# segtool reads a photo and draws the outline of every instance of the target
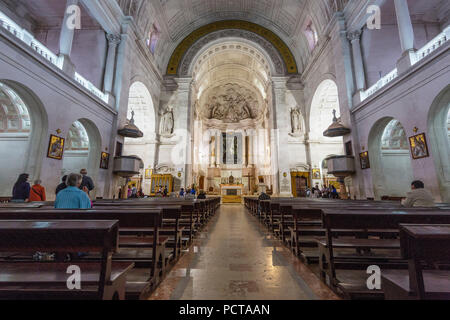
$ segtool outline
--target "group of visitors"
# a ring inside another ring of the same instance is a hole
[[[322,198],[335,199],[339,199],[339,195],[334,185],[326,186],[322,187],[322,189],[319,188],[319,185],[317,185],[311,189],[307,189],[306,192],[306,196],[309,198]]]
[[[57,187],[55,191],[56,197],[55,204],[55,208],[60,209],[87,209],[92,207],[92,203],[89,197],[89,193],[95,188],[92,178],[87,175],[88,173],[86,169],[81,169],[80,174],[72,173],[62,177],[62,182]],[[35,180],[32,187],[28,181],[30,175],[25,173],[20,175],[13,188],[11,202],[17,203],[34,202],[46,201],[46,190],[41,180]]]
[[[138,191],[136,185],[131,185],[133,186],[128,186],[127,197],[128,198],[130,199],[135,198],[144,198],[145,196],[141,187]],[[120,199],[120,196],[119,197]]]

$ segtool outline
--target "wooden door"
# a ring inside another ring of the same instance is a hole
[[[306,190],[308,185],[307,182],[307,178],[305,177],[301,177],[297,176],[295,181],[296,183],[297,198],[298,197],[306,197]]]
[[[204,176],[201,176],[199,180],[199,188],[200,190],[204,190],[204,186],[205,178]]]

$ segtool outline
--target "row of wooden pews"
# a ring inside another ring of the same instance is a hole
[[[104,299],[146,299],[162,280],[167,271],[178,261],[182,253],[191,243],[195,236],[214,214],[220,204],[220,198],[209,198],[205,200],[156,199],[113,201],[102,200],[94,203],[94,208],[89,210],[55,210],[52,203],[10,204],[0,204],[0,223],[13,223],[15,229],[0,229],[0,298],[5,299],[59,299],[85,298]],[[67,267],[72,265],[80,266],[82,290],[69,290],[63,279],[68,279]],[[54,261],[34,261],[33,254],[37,251],[57,254]],[[101,239],[104,231],[100,230],[95,234],[96,226],[105,222],[113,226],[109,235],[112,240]],[[113,284],[110,278],[112,267],[119,266],[124,269],[120,277],[114,273],[121,281]],[[82,227],[66,232],[65,228],[77,223]],[[71,253],[70,262],[65,261],[66,253]],[[92,282],[96,274],[102,281]],[[92,294],[93,287],[98,289],[97,294]],[[24,281],[11,281],[22,277]],[[86,230],[93,233],[87,237]],[[84,295],[84,288],[90,293]],[[98,270],[89,266],[99,266]],[[85,273],[91,278],[83,278]],[[59,279],[56,283],[49,279]],[[55,248],[55,243],[61,246]],[[28,234],[35,235],[28,238]]]
[[[438,273],[428,272],[428,288],[425,295],[419,296],[414,289],[407,295],[391,295],[385,291],[396,286],[387,284],[388,274],[403,275],[397,277],[391,276],[391,281],[401,279],[405,284],[405,279],[412,278],[412,274],[408,275],[408,259],[401,236],[400,229],[402,224],[409,224],[424,225],[430,224],[440,231],[439,235],[443,237],[443,230],[448,230],[445,225],[450,225],[450,206],[443,204],[435,208],[402,208],[398,202],[385,201],[381,202],[369,201],[275,198],[271,200],[259,201],[255,198],[245,198],[245,205],[250,213],[255,216],[297,256],[319,275],[320,279],[327,284],[336,292],[348,299],[379,299],[397,297],[448,297],[450,285],[443,291],[439,281],[444,275],[450,280],[449,249],[448,244],[444,246],[447,254],[443,250],[439,260],[424,265],[425,271],[432,267],[440,269]],[[367,269],[374,266],[381,269],[381,275],[386,274],[381,289],[367,287],[369,275]]]

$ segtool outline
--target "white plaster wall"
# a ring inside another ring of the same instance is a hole
[[[25,137],[19,137],[15,138],[11,137],[3,137],[7,134],[1,134],[0,137],[0,168],[2,168],[0,171],[0,197],[8,197],[12,195],[13,186],[20,174],[25,173],[25,160],[27,153],[27,149],[29,146],[29,139]]]
[[[57,68],[43,60],[32,52],[29,48],[15,42],[9,42],[10,38],[2,33],[0,37],[0,79],[14,81],[24,86],[33,92],[41,102],[48,118],[48,130],[42,138],[39,147],[41,151],[39,159],[29,159],[29,161],[42,164],[37,172],[38,176],[33,176],[29,179],[41,178],[44,182],[44,186],[49,190],[54,190],[60,182],[60,174],[64,161],[50,159],[46,157],[46,153],[50,134],[56,134],[57,129],[61,130],[59,136],[66,137],[73,122],[80,119],[89,119],[99,131],[101,147],[95,151],[100,160],[100,152],[108,149],[111,135],[111,129],[115,113],[105,104],[80,87],[73,80],[66,76]],[[94,177],[98,190],[97,196],[102,196],[106,175],[104,170],[98,170]],[[48,196],[50,200],[55,197],[51,192]]]
[[[407,76],[398,79],[379,92],[373,97],[356,107],[353,111],[359,136],[359,144],[367,150],[369,141],[369,133],[377,121],[385,117],[391,117],[400,121],[405,129],[407,137],[414,136],[414,128],[418,128],[418,133],[429,133],[428,116],[433,101],[450,82],[450,59],[448,47],[419,64],[415,66]],[[442,198],[437,178],[437,171],[433,157],[433,151],[430,147],[430,157],[411,161],[413,178],[422,180],[438,201]],[[363,170],[367,197],[374,196],[372,176],[373,169]]]

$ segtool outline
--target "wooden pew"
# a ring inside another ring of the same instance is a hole
[[[162,225],[162,209],[134,209],[122,210],[125,208],[110,208],[103,210],[28,210],[23,209],[19,210],[0,210],[0,219],[5,219],[24,220],[28,219],[41,220],[79,220],[84,221],[113,220],[117,220],[120,228],[119,231],[126,230],[129,235],[119,236],[119,250],[114,252],[113,259],[115,261],[132,263],[136,267],[129,274],[129,280],[126,284],[126,295],[127,299],[144,299],[148,297],[164,275],[165,269],[165,245],[168,239],[159,235],[159,230]],[[96,252],[86,251],[78,251],[90,253],[82,260],[91,261],[97,261],[102,258]],[[25,261],[30,260],[30,256],[19,256],[10,258],[11,261]],[[147,237],[141,236],[143,231],[152,230],[152,237]]]
[[[450,300],[450,272],[448,269],[450,262],[450,225],[400,225],[400,236],[402,257],[408,261],[409,270],[382,270],[382,288],[385,294],[385,298],[389,300],[409,300],[413,299],[428,300]],[[446,264],[448,270],[435,270],[428,268],[424,269],[424,262],[428,265]]]
[[[322,216],[323,226],[326,230],[326,240],[318,239],[320,261],[319,265],[321,278],[325,281],[328,276],[332,288],[338,288],[347,299],[360,298],[384,298],[383,291],[372,291],[367,289],[366,284],[367,275],[364,270],[370,265],[377,265],[385,269],[407,268],[406,261],[399,256],[400,244],[399,239],[385,239],[381,237],[373,238],[364,238],[364,233],[351,238],[335,238],[332,231],[338,229],[390,230],[394,229],[399,230],[399,224],[403,223],[424,224],[450,224],[450,210],[429,210],[417,209],[382,209],[350,210],[322,209]],[[340,253],[348,250],[353,251],[357,249],[365,251],[370,250],[379,250],[384,251],[379,255],[375,255],[372,251],[368,254]],[[361,272],[353,272],[337,274],[337,270],[361,270]]]
[[[0,252],[18,252],[41,251],[61,253],[72,252],[98,252],[101,256],[101,260],[94,262],[88,262],[80,261],[68,263],[62,262],[14,262],[0,261],[0,299],[16,300],[21,299],[45,300],[54,299],[93,299],[108,300],[125,298],[125,286],[127,273],[133,268],[133,263],[122,263],[112,262],[111,255],[118,250],[118,221],[56,221],[46,220],[40,221],[26,220],[0,220]],[[67,268],[72,265],[77,265],[81,271],[81,290],[69,290],[67,286],[68,277]]]

